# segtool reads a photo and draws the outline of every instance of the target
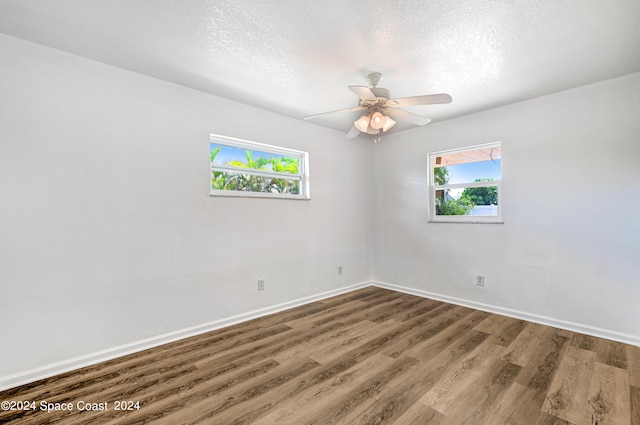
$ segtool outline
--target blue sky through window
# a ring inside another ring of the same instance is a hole
[[[449,184],[453,184],[473,182],[477,179],[486,179],[501,180],[501,161],[500,159],[484,161],[452,165],[446,167],[449,173]]]

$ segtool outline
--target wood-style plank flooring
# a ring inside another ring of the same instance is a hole
[[[374,287],[359,290],[68,373],[0,393],[0,400],[36,402],[36,411],[0,411],[0,423],[33,424],[206,424],[301,425],[306,424],[481,425],[526,424],[537,425],[640,425],[640,348],[567,331]],[[41,402],[63,405],[70,403],[72,411],[41,411]],[[115,411],[117,401],[139,402],[132,410]],[[104,403],[95,407],[107,410],[79,410],[83,403]]]

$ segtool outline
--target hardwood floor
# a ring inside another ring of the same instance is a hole
[[[378,288],[370,287],[86,368],[0,393],[0,400],[31,401],[35,411],[0,411],[0,423],[39,424],[225,424],[280,425],[323,424],[464,425],[468,424],[595,425],[640,425],[640,348],[528,322]],[[69,410],[45,411],[48,405]],[[81,410],[87,406],[98,410]]]

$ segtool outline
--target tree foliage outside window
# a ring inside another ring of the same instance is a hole
[[[308,189],[305,184],[306,153],[254,143],[257,149],[253,149],[253,142],[241,141],[212,135],[212,141],[210,151],[211,173],[211,189],[213,195],[239,195],[243,193],[249,196],[291,197],[308,199]]]
[[[430,170],[430,179],[429,196],[430,200],[429,213],[429,221],[452,222],[473,222],[502,223],[501,212],[501,153],[502,149],[500,141],[485,144],[430,153],[428,157]]]
[[[436,167],[438,168],[434,168],[434,180],[436,185],[445,185],[449,180],[449,175],[448,171],[446,167]]]
[[[461,197],[465,197],[471,201],[475,205],[498,205],[498,199],[497,186],[489,186],[487,187],[482,187],[466,188],[463,192]],[[476,179],[475,182],[488,181],[493,181],[493,179]]]
[[[436,215],[466,215],[476,206],[471,199],[463,193],[458,199],[455,199],[449,195],[450,190],[438,190],[436,193]],[[449,180],[449,173],[446,167],[438,167],[434,169],[434,180],[436,184],[441,186],[447,184]]]
[[[212,189],[219,190],[230,190],[267,193],[296,194],[300,193],[300,181],[284,178],[272,177],[233,172],[214,171],[212,178]],[[279,173],[287,173],[297,175],[299,171],[299,159],[282,157],[278,159],[261,157],[253,158],[253,150],[246,150],[246,161],[241,161],[237,160],[228,162],[225,164],[234,167],[257,170],[265,170],[270,169]],[[211,160],[213,163],[217,152],[211,151]]]

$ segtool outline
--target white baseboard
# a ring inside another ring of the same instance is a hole
[[[533,314],[416,289],[379,281],[365,282],[294,300],[280,304],[200,325],[146,339],[39,367],[11,375],[0,377],[0,391],[2,391],[60,374],[176,341],[289,309],[366,287],[373,286],[436,300],[542,324],[611,340],[633,345],[640,346],[640,337]]]
[[[310,303],[366,287],[371,286],[370,281],[357,284],[294,300],[276,305],[204,324],[164,334],[127,344],[58,362],[6,376],[0,377],[0,391],[2,391],[70,371],[100,363],[109,360],[162,345],[179,340],[222,328]]]
[[[640,337],[572,322],[552,318],[525,312],[453,297],[407,287],[379,281],[371,281],[372,285],[382,288],[454,304],[501,315],[515,318],[554,327],[584,334],[637,346],[640,346]]]

